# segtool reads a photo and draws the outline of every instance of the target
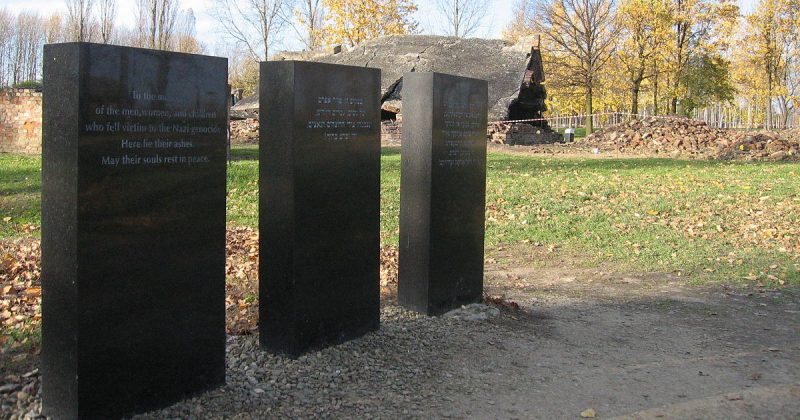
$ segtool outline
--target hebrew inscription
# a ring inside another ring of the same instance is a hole
[[[364,98],[353,97],[319,96],[316,101],[317,108],[313,112],[313,116],[307,123],[306,129],[321,130],[326,141],[333,142],[345,141],[355,138],[361,132],[373,129],[373,123],[367,119],[367,115]]]
[[[437,165],[444,167],[456,167],[477,165],[482,162],[474,156],[473,147],[475,136],[482,136],[481,107],[466,101],[462,102],[454,101],[445,101],[443,105],[443,123],[442,138],[446,152],[441,158],[437,160]]]

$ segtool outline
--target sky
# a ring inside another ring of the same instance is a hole
[[[205,44],[209,53],[224,53],[225,49],[219,40],[225,35],[219,32],[219,26],[210,14],[211,0],[181,0],[181,8],[186,9],[190,8],[195,12],[198,38]],[[487,0],[489,3],[488,12],[482,23],[481,27],[473,36],[488,38],[498,38],[502,30],[512,18],[512,6],[515,0]],[[0,0],[0,8],[6,7],[14,12],[25,10],[38,12],[44,16],[58,11],[66,11],[64,0]],[[441,34],[443,30],[438,23],[442,21],[435,11],[435,0],[416,0],[419,10],[414,18],[419,21],[424,33]],[[118,16],[119,22],[129,26],[133,24],[134,0],[118,0]],[[292,32],[288,31],[283,37],[284,42],[273,47],[273,50],[292,50],[301,49],[301,45]],[[756,0],[737,0],[744,13],[751,11],[755,6]]]

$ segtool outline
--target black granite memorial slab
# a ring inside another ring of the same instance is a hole
[[[356,338],[379,327],[380,93],[380,70],[376,69],[307,62],[282,61],[261,63],[260,104],[261,123],[260,128],[260,339],[264,348],[295,357],[310,350]]]
[[[225,247],[227,59],[87,43],[50,44],[44,47],[42,239],[43,326],[42,349],[43,404],[46,415],[56,418],[112,418],[163,406],[225,382]]]
[[[434,73],[405,73],[403,80],[403,131],[401,157],[401,194],[398,296],[401,306],[430,315],[438,315],[462,305],[481,301],[483,288],[484,226],[486,174],[487,81]]]

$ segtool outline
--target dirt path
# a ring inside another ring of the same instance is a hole
[[[648,418],[800,418],[800,289],[736,291],[722,287],[702,289],[686,287],[682,278],[660,275],[622,275],[591,269],[536,269],[515,267],[511,265],[491,264],[487,267],[487,291],[520,304],[524,312],[506,313],[471,344],[449,354],[449,370],[455,373],[453,383],[465,383],[464,390],[478,390],[470,396],[452,392],[447,407],[429,414],[454,417],[500,418],[575,418],[591,407],[599,417]]]

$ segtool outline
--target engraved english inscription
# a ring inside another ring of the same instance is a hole
[[[145,92],[133,90],[128,97],[121,100],[127,105],[121,105],[110,103],[97,103],[90,107],[93,111],[82,128],[84,134],[101,136],[114,135],[119,139],[112,152],[99,156],[99,165],[106,167],[154,166],[186,166],[209,163],[211,157],[195,143],[194,136],[220,135],[225,130],[224,126],[219,125],[217,112],[213,110],[195,109],[182,109],[179,104],[174,103],[168,95],[156,92]]]
[[[90,43],[69,43],[44,45],[42,196],[42,403],[44,415],[54,418],[126,418],[140,411],[163,407],[225,383],[225,216],[226,194],[227,60],[222,58]]]

